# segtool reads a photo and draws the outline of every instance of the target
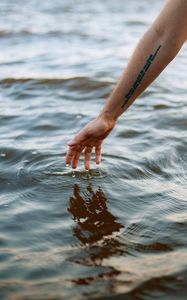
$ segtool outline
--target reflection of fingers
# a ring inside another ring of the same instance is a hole
[[[90,169],[90,162],[92,151],[92,146],[87,146],[85,149],[84,153],[85,161],[85,169],[88,170]]]
[[[77,168],[81,153],[83,149],[83,148],[82,146],[79,150],[79,152],[78,150],[72,160],[72,168],[76,169]]]
[[[96,159],[95,157],[96,164],[100,164],[101,160],[101,145],[95,147],[95,151]]]
[[[90,194],[94,194],[94,192],[91,184],[90,183],[87,187],[87,189]]]
[[[70,164],[71,163],[73,156],[74,158],[75,153],[75,149],[71,148],[70,146],[66,156],[66,164]]]

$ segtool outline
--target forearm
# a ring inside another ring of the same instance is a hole
[[[119,81],[110,96],[100,115],[107,119],[110,123],[111,120],[114,124],[118,118],[134,101],[158,76],[177,54],[187,37],[187,0],[167,0],[162,10],[148,31],[144,35],[138,44],[130,60]]]
[[[131,58],[118,83],[113,91],[110,96],[101,114],[106,115],[115,120],[131,105],[134,101],[152,82],[172,60],[175,57],[182,45],[182,42],[175,37],[171,37],[167,32],[162,34],[158,33],[154,28],[150,28],[140,41],[137,46]]]

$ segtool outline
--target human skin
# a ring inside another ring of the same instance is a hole
[[[98,165],[101,161],[101,157],[102,145],[104,140],[112,130],[121,114],[129,108],[138,97],[158,76],[164,69],[175,57],[181,48],[187,38],[187,0],[168,0],[158,16],[151,26],[140,40],[133,53],[115,88],[110,95],[104,107],[97,117],[86,125],[68,144],[68,149],[66,157],[66,164],[71,164],[73,170],[77,168],[81,153],[84,152],[84,163],[85,169],[90,170],[90,162],[93,149],[95,149],[95,160]]]

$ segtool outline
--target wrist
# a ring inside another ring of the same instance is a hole
[[[114,127],[118,119],[118,117],[114,114],[115,113],[111,111],[106,109],[103,109],[99,115],[98,118],[102,118],[105,122],[107,122],[108,125],[112,128]]]

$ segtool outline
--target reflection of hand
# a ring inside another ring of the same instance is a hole
[[[68,210],[73,216],[73,218],[77,225],[74,229],[74,234],[81,242],[85,244],[87,243],[91,244],[100,240],[114,232],[117,232],[124,226],[118,222],[116,217],[108,210],[107,203],[107,199],[104,193],[100,187],[95,191],[93,190],[92,185],[89,185],[86,192],[81,193],[80,187],[75,183],[74,189],[74,194],[70,197],[70,201]]]
[[[84,150],[85,169],[90,169],[90,161],[93,148],[95,148],[95,160],[97,164],[99,164],[101,160],[101,153],[102,143],[103,141],[108,135],[115,125],[115,121],[112,120],[108,118],[104,117],[100,115],[95,119],[86,125],[73,139],[68,145],[69,147],[66,158],[66,163],[72,165],[72,168],[76,168],[78,164],[81,153]]]

